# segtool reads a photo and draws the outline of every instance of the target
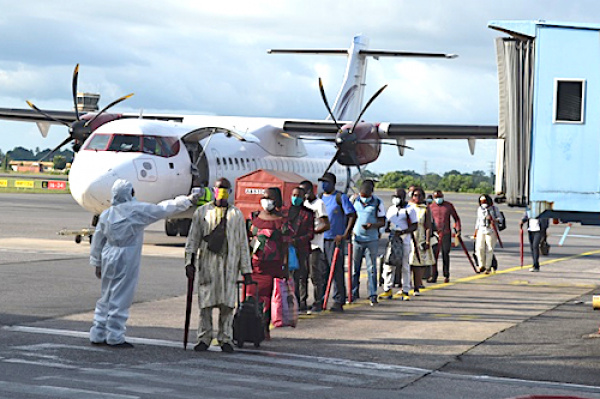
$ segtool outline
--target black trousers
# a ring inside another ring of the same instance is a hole
[[[308,269],[309,254],[304,251],[297,250],[297,255],[299,263],[299,268],[291,272],[294,281],[295,287],[295,293],[298,301],[300,305],[306,303],[308,296],[308,285],[309,267]]]
[[[542,231],[528,231],[530,246],[531,251],[533,260],[533,268],[539,268],[540,244],[542,236]]]

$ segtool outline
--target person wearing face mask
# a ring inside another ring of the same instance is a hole
[[[126,322],[129,315],[129,309],[132,304],[138,280],[144,234],[144,229],[149,225],[161,219],[186,210],[197,200],[197,195],[182,196],[155,204],[140,202],[135,199],[133,185],[127,180],[117,179],[112,186],[112,205],[100,214],[90,249],[90,264],[95,267],[95,276],[101,280],[101,297],[96,304],[93,326],[90,331],[90,343],[96,345],[107,345],[118,348],[132,348],[133,345],[125,341]]]
[[[425,269],[432,266],[435,262],[435,258],[432,250],[431,243],[433,219],[431,215],[431,210],[427,206],[425,200],[425,194],[422,188],[418,187],[413,190],[413,202],[410,206],[416,210],[418,226],[414,234],[414,240],[410,257],[410,264],[413,275],[414,295],[419,297],[422,284],[422,280]]]
[[[365,257],[368,276],[368,292],[371,306],[377,305],[377,278],[376,263],[379,240],[379,228],[385,226],[385,211],[382,201],[373,196],[373,183],[366,181],[361,184],[359,195],[354,201],[353,204],[357,216],[357,220],[354,226],[352,286],[352,298],[358,298],[359,292],[360,272],[363,258]]]
[[[323,250],[324,244],[323,232],[329,230],[330,226],[324,201],[315,195],[312,182],[308,181],[304,181],[299,184],[306,193],[304,206],[313,211],[314,217],[314,237],[311,243],[311,250],[309,258],[309,274],[313,287],[313,297],[314,301],[307,313],[319,313],[322,309],[322,302],[324,294],[328,271]]]
[[[200,318],[195,351],[206,351],[209,347],[213,337],[212,313],[214,307],[220,310],[217,339],[223,352],[233,352],[233,320],[237,289],[236,282],[242,274],[246,283],[251,283],[251,270],[250,258],[247,248],[247,239],[245,219],[241,211],[228,203],[231,185],[227,179],[221,178],[215,182],[213,190],[214,200],[198,208],[194,213],[185,248],[186,277],[193,280],[197,271],[198,275],[197,287]]]
[[[263,303],[265,336],[270,339],[269,327],[271,320],[271,299],[275,278],[289,278],[289,271],[287,262],[288,254],[289,234],[288,223],[281,211],[283,203],[280,188],[272,187],[266,189],[260,202],[262,210],[252,213],[250,232],[253,238],[251,246],[252,254],[252,279],[258,282],[258,293],[259,301]]]
[[[314,212],[304,206],[305,196],[304,188],[298,187],[293,189],[291,197],[291,205],[287,213],[287,217],[290,240],[290,244],[295,248],[298,261],[298,269],[291,271],[291,276],[294,280],[296,293],[300,312],[308,310],[307,302],[308,296],[308,258],[310,253],[311,241],[314,237]]]
[[[325,204],[330,225],[330,229],[324,232],[324,244],[326,260],[329,267],[331,267],[336,246],[340,247],[340,253],[334,266],[333,285],[332,295],[334,302],[330,310],[336,312],[341,312],[346,301],[346,291],[344,277],[344,260],[345,242],[349,238],[356,221],[356,212],[347,195],[336,190],[335,185],[337,180],[335,175],[328,172],[323,175],[319,180],[323,190],[322,199]]]
[[[475,229],[473,236],[476,240],[475,245],[475,250],[480,268],[479,271],[488,274],[491,272],[495,246],[498,238],[492,224],[492,219],[496,226],[501,222],[501,215],[497,208],[493,204],[491,197],[486,194],[480,196]]]
[[[451,216],[454,220],[454,225],[457,235],[461,235],[461,222],[455,208],[451,202],[445,200],[442,191],[436,190],[433,194],[433,203],[429,205],[438,234],[439,238],[438,249],[436,254],[436,262],[431,268],[431,276],[427,281],[434,284],[437,280],[438,274],[437,262],[439,253],[441,253],[443,266],[444,283],[448,283],[450,276],[449,268],[450,264],[451,239],[452,235],[450,222]]]
[[[418,228],[416,209],[407,205],[406,199],[406,191],[403,189],[396,189],[395,193],[392,197],[392,204],[388,209],[386,215],[387,223],[386,230],[390,235],[390,241],[393,234],[402,238],[402,263],[401,267],[402,283],[401,291],[392,296],[392,288],[394,284],[394,277],[396,273],[397,266],[384,263],[383,268],[383,274],[384,282],[383,286],[384,292],[378,296],[382,299],[396,299],[409,300],[409,293],[411,289],[411,281],[409,257],[411,250],[411,234]]]

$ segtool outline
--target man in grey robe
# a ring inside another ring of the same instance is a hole
[[[230,182],[226,178],[221,178],[216,181],[213,196],[214,200],[200,207],[195,211],[185,247],[185,255],[186,275],[192,279],[197,269],[198,274],[198,302],[200,310],[200,318],[198,332],[198,340],[194,350],[199,351],[206,351],[209,347],[213,337],[212,312],[214,308],[218,308],[220,312],[217,339],[223,352],[233,352],[232,340],[233,336],[233,315],[236,299],[236,282],[242,273],[246,282],[250,282],[252,270],[245,222],[242,212],[234,206],[228,204],[228,199],[231,188]],[[210,249],[209,237],[225,216],[225,233],[222,239],[221,248],[214,252],[215,248]]]

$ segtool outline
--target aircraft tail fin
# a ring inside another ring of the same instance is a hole
[[[348,55],[348,60],[345,73],[342,84],[332,108],[332,112],[337,121],[353,121],[360,114],[363,104],[366,75],[367,57],[372,57],[376,59],[380,57],[415,57],[438,58],[456,58],[457,56],[453,54],[433,53],[409,52],[381,50],[368,50],[369,40],[365,35],[358,35],[354,37],[353,42],[349,49],[273,49],[268,51],[269,54],[312,54],[335,55]],[[331,119],[329,115],[326,119]]]

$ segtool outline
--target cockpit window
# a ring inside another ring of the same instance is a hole
[[[140,141],[141,137],[133,135],[114,135],[109,146],[108,151],[125,152],[140,152]]]
[[[106,149],[111,137],[111,135],[105,134],[96,134],[90,141],[86,148],[86,149],[91,150],[102,151],[106,150]]]
[[[180,140],[176,137],[146,136],[119,134],[95,134],[85,148],[86,150],[124,152],[141,152],[152,155],[163,157],[171,157],[177,154],[180,149]]]

